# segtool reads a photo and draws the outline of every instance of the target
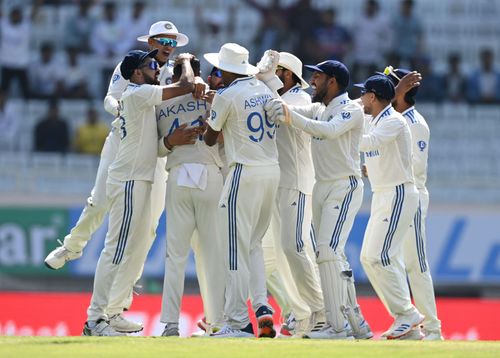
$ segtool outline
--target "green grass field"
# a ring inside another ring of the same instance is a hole
[[[385,358],[402,357],[408,358],[449,357],[479,357],[483,358],[500,356],[500,342],[472,341],[419,342],[390,341],[343,341],[293,340],[221,339],[188,338],[132,337],[108,338],[92,337],[0,337],[0,358],[15,357],[117,357],[125,358],[132,357],[197,357],[201,358],[212,357],[222,358],[251,357],[274,357],[278,358],[301,357],[343,357],[381,357]]]

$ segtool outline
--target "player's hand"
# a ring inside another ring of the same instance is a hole
[[[189,53],[182,53],[178,55],[175,60],[175,65],[176,65],[183,62],[181,61],[191,61],[191,59],[195,56]]]
[[[212,104],[214,96],[215,96],[216,92],[215,90],[208,90],[210,91],[206,92],[202,98],[202,99],[211,104]]]
[[[164,138],[164,142],[167,148],[171,149],[174,147],[179,145],[194,144],[199,134],[199,130],[198,127],[191,127],[187,128],[187,123],[181,125],[177,128],[169,135]]]
[[[420,86],[422,78],[421,74],[417,71],[413,71],[402,77],[398,84],[395,88],[396,93],[396,97],[404,97],[405,94],[413,88],[416,87]]]
[[[264,52],[264,53],[261,59],[257,64],[257,68],[259,69],[259,73],[257,74],[257,78],[265,82],[270,79],[275,75],[276,71],[279,61],[279,52],[272,50],[268,50]]]
[[[367,178],[368,176],[368,172],[366,164],[362,164],[361,169],[362,175]]]
[[[273,122],[282,122],[286,123],[286,111],[285,106],[286,106],[282,100],[278,99],[273,99],[265,103],[264,108],[266,112],[268,119]]]
[[[198,76],[197,75],[194,79],[193,88],[193,96],[198,99],[202,99],[205,93],[206,87],[206,85],[204,81]]]

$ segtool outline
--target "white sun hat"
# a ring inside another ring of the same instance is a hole
[[[148,35],[143,35],[138,37],[137,40],[143,42],[147,42],[150,37],[152,37],[163,34],[176,36],[177,47],[181,47],[187,45],[189,41],[189,39],[187,35],[178,32],[177,28],[172,22],[168,21],[159,21],[151,25]]]
[[[302,78],[302,69],[303,65],[299,58],[292,54],[287,52],[279,52],[279,61],[278,66],[281,66],[289,70],[295,74],[299,78],[301,82],[301,88],[305,89],[311,86]]]
[[[249,64],[249,53],[247,49],[235,43],[225,43],[220,49],[219,53],[208,53],[204,54],[204,58],[212,65],[224,71],[244,75],[256,75],[259,71],[257,67]]]

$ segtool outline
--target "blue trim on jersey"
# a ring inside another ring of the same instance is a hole
[[[231,87],[237,83],[240,82],[248,80],[250,80],[254,77],[245,77],[243,78],[238,78],[233,81],[229,86],[222,88],[218,90],[217,91],[217,92],[219,95],[223,93],[223,92]]]
[[[421,203],[419,202],[418,208],[414,218],[414,226],[416,243],[417,253],[418,258],[421,272],[423,273],[427,271],[427,266],[425,254],[425,247],[423,239],[422,225],[421,222],[422,218],[421,211]]]
[[[393,108],[392,106],[388,108],[379,116],[379,117],[375,123],[375,125],[377,125],[379,121],[383,118],[389,116],[392,112]]]
[[[234,170],[231,185],[228,201],[228,214],[229,244],[229,269],[233,271],[237,270],[237,215],[237,198],[241,174],[242,173],[243,165],[239,163],[237,163]]]
[[[116,265],[121,263],[123,256],[128,237],[133,211],[133,194],[134,180],[125,182],[124,205],[124,209],[122,221],[119,234],[117,246],[115,252],[112,263]]]
[[[288,91],[290,93],[300,93],[302,91],[302,87],[301,86],[297,84]]]
[[[408,110],[405,114],[404,112],[403,116],[409,119],[412,124],[417,123],[419,122],[415,116],[414,109],[410,109],[412,110]]]
[[[358,186],[358,182],[356,176],[349,176],[350,185],[350,189],[344,198],[342,202],[340,211],[331,239],[331,240],[329,245],[335,252],[337,248],[340,240],[340,236],[345,222],[347,218],[347,215],[352,198],[353,193]]]
[[[297,211],[296,228],[296,248],[297,252],[301,252],[303,250],[304,244],[302,237],[303,226],[305,207],[305,194],[301,192],[299,192]]]
[[[315,228],[314,230],[314,225],[311,223],[310,233],[310,237],[313,250],[316,254],[317,243],[316,238]]]
[[[386,266],[390,265],[389,251],[392,243],[392,240],[396,231],[403,207],[405,191],[404,184],[396,186],[396,194],[389,225],[384,241],[381,254],[381,258],[382,266]]]

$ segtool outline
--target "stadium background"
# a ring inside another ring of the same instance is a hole
[[[423,27],[423,48],[416,56],[415,66],[424,73],[424,83],[436,83],[434,93],[429,87],[418,101],[418,108],[428,120],[431,131],[428,186],[431,196],[428,224],[428,258],[433,275],[444,332],[446,338],[467,339],[500,339],[500,334],[491,329],[491,319],[500,313],[500,129],[500,102],[482,103],[465,96],[479,66],[479,52],[487,47],[495,54],[495,67],[500,69],[500,1],[464,0],[415,0],[414,13]],[[43,266],[43,259],[75,223],[92,186],[99,158],[69,150],[63,154],[35,151],[34,131],[37,123],[46,112],[50,98],[24,96],[18,83],[9,88],[7,101],[15,113],[15,134],[9,141],[2,126],[0,160],[0,335],[55,335],[78,334],[84,319],[94,271],[106,231],[106,224],[94,235],[81,259],[71,262],[60,271],[50,271]],[[247,1],[145,0],[143,33],[147,33],[150,23],[159,20],[172,20],[182,32],[190,36],[190,45],[176,52],[190,51],[200,56],[205,52],[216,52],[224,42],[237,42],[247,47],[255,58],[260,57],[259,47],[267,38],[262,32],[255,41],[265,10],[258,10]],[[123,53],[108,57],[90,49],[80,54],[80,65],[86,75],[89,97],[84,99],[60,99],[59,104],[61,115],[69,126],[71,140],[79,126],[84,124],[88,107],[95,108],[101,121],[108,125],[113,118],[102,109],[104,81],[107,65],[114,67]],[[31,25],[29,57],[35,71],[40,70],[39,50],[47,41],[53,44],[56,57],[62,57],[66,46],[79,44],[66,36],[66,24],[77,11],[76,1],[36,1],[38,6]],[[159,293],[162,283],[165,247],[165,224],[162,218],[157,238],[146,263],[139,296],[130,314],[147,321],[145,334],[158,334]],[[375,297],[358,260],[362,237],[369,213],[370,192],[367,184],[364,206],[357,218],[347,249],[361,293],[366,296],[361,305],[370,307],[376,329],[389,319]],[[353,35],[358,27],[366,1],[362,0],[310,1],[315,15],[335,7],[337,21]],[[282,11],[286,30],[294,38],[278,50],[303,51],[313,44],[317,17],[308,22],[291,15],[293,11]],[[184,305],[182,333],[189,334],[201,312],[192,257],[187,269],[187,297]],[[448,56],[453,53],[459,54],[465,85],[463,98],[450,100],[445,94]],[[380,12],[390,20],[398,16],[400,0],[379,0]],[[27,16],[35,1],[5,1],[1,3],[3,22],[13,7],[19,4]],[[117,18],[128,17],[133,1],[118,1]],[[103,2],[95,1],[90,13],[98,19],[102,13]],[[356,62],[353,48],[346,50],[344,61],[351,66]],[[389,56],[398,45],[389,42],[381,45]],[[298,1],[280,1],[282,9],[294,6]],[[60,61],[55,68],[63,74],[67,68]],[[109,39],[111,43],[122,44],[121,37]],[[378,70],[383,70],[388,60],[377,64]],[[268,7],[271,1],[255,1]],[[200,29],[200,22],[208,26]]]

